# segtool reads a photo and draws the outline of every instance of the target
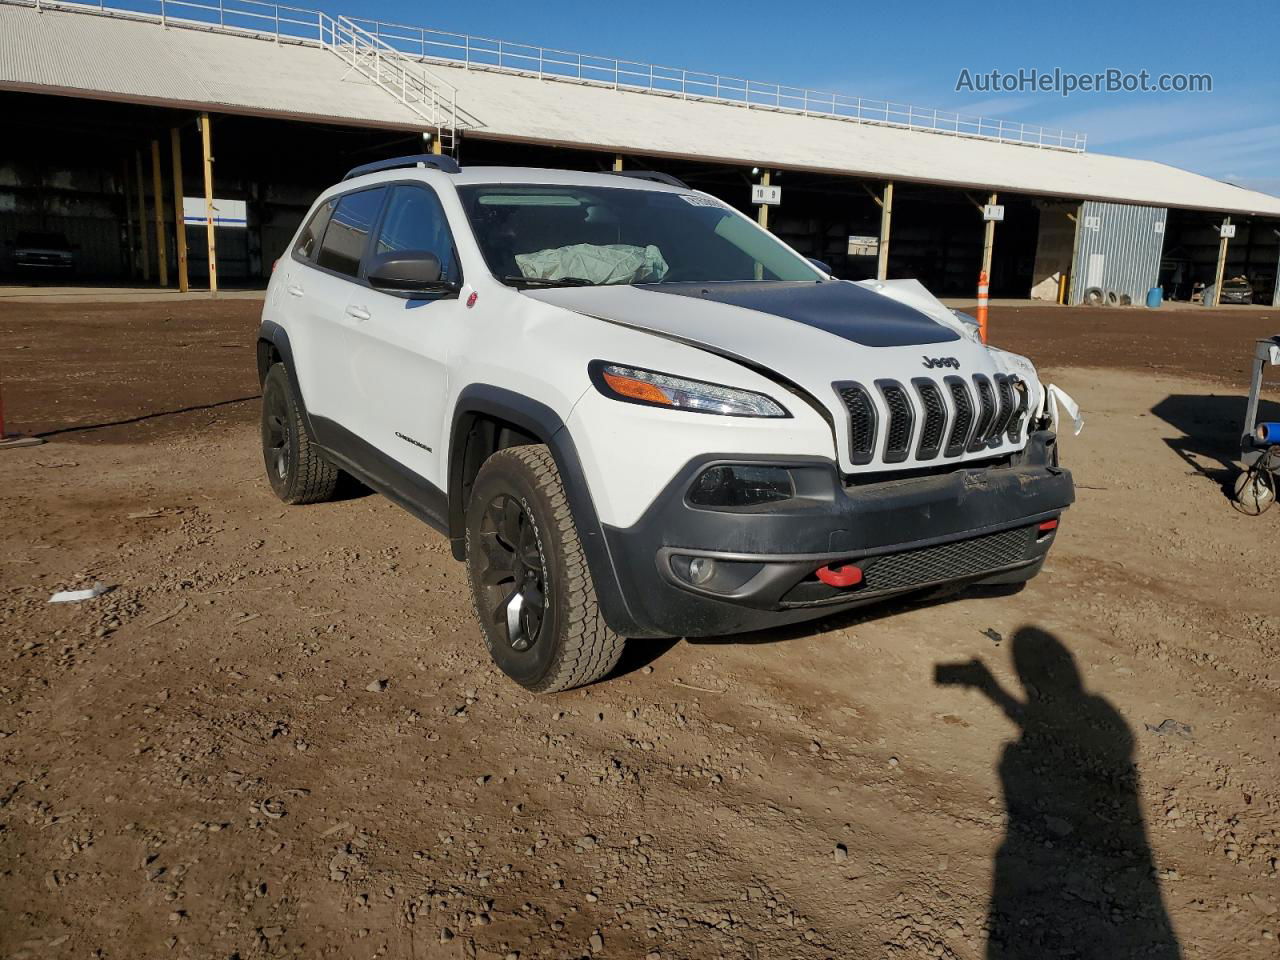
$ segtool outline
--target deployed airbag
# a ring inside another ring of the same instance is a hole
[[[568,246],[515,255],[516,262],[524,277],[557,280],[571,277],[584,279],[596,284],[623,284],[660,282],[670,269],[659,249],[655,245],[642,246],[626,244],[599,245],[591,244],[576,244]]]

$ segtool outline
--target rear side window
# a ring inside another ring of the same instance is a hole
[[[302,231],[295,247],[295,254],[303,259],[310,260],[314,259],[326,226],[337,203],[333,200],[329,200],[318,207]]]
[[[386,190],[381,187],[344,195],[339,198],[324,232],[315,261],[318,266],[353,278],[358,276],[360,264],[367,247],[370,234],[379,214]]]
[[[453,240],[445,214],[434,192],[423,186],[399,184],[391,187],[391,195],[380,227],[375,249],[376,254],[406,251],[425,251],[435,254],[441,265],[441,277],[445,280],[460,280]]]

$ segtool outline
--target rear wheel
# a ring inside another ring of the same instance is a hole
[[[324,501],[333,498],[340,474],[339,469],[323,458],[312,443],[291,388],[287,371],[283,364],[276,363],[269,370],[263,385],[261,428],[264,462],[271,487],[279,499],[289,504],[304,504]]]
[[[466,535],[467,565],[475,607],[492,659],[510,678],[536,693],[561,691],[596,681],[616,667],[625,641],[609,629],[600,613],[586,559],[554,460],[546,445],[528,445],[501,450],[486,461],[477,475],[467,512]]]

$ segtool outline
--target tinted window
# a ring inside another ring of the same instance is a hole
[[[324,232],[316,262],[321,267],[353,277],[358,276],[360,263],[366,249],[369,236],[379,213],[386,188],[376,188],[344,195],[340,197]]]
[[[295,249],[297,255],[308,260],[313,259],[330,218],[336,203],[331,200],[320,205],[310,219],[301,233]]]
[[[459,280],[453,242],[445,214],[434,192],[424,187],[413,185],[396,185],[391,188],[391,195],[376,243],[376,254],[401,251],[426,251],[434,254],[440,259],[442,280]]]

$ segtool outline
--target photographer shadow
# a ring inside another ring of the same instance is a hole
[[[998,764],[1008,818],[1006,834],[995,858],[988,922],[987,960],[1038,960],[1043,957],[1174,960],[1182,954],[1162,898],[1142,813],[1132,731],[1109,701],[1085,690],[1072,654],[1052,633],[1025,626],[1012,638],[1013,659],[1026,696],[1022,701],[1004,689],[981,660],[937,666],[934,678],[938,684],[962,686],[984,694],[1020,729],[1020,738],[1006,746]]]

